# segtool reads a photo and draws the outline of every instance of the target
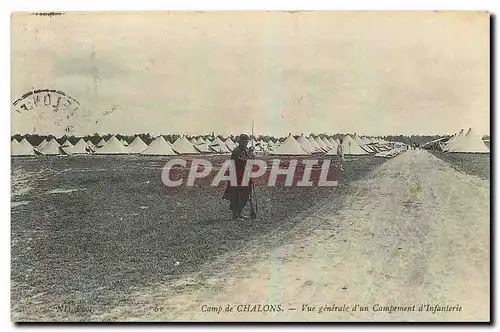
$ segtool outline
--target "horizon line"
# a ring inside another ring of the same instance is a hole
[[[82,134],[65,134],[61,135],[34,133],[28,133],[20,134],[22,133],[11,134],[11,137],[18,135],[21,136],[32,135],[62,137],[71,137],[99,136],[106,136],[110,135],[115,136],[119,135],[122,136],[131,136],[148,135],[153,137],[164,136],[171,136],[175,135],[192,137],[203,136],[220,136],[224,137],[237,136],[241,134],[248,134],[244,132],[225,135],[221,133],[214,133],[216,132],[192,134],[180,133],[159,133],[161,134],[146,132],[144,133],[135,133],[131,134],[115,133],[95,133],[80,135]],[[404,136],[408,137],[415,136],[449,136],[461,132],[459,131],[451,133],[424,133],[414,134],[416,133],[406,134],[401,133],[393,134],[384,134],[374,135],[353,133],[349,132],[331,134],[333,133],[308,133],[304,132],[298,133],[290,133],[278,136],[270,134],[259,134],[249,135],[256,137],[263,136],[267,136],[275,138],[287,138],[290,134],[294,136],[321,136],[352,135],[357,135],[361,137],[373,137]],[[481,136],[490,136],[490,133],[486,133]]]

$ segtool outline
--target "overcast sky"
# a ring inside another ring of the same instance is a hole
[[[61,120],[51,109],[38,109],[36,114],[12,112],[12,133],[45,133],[62,134],[65,127],[72,124],[75,135],[99,133],[180,133],[193,134],[213,132],[225,134],[249,132],[254,119],[256,133],[283,136],[289,133],[356,133],[362,135],[452,133],[471,126],[480,134],[489,133],[489,17],[487,13],[471,12],[298,12],[214,12],[164,13],[117,13],[69,14],[58,16],[13,15],[12,22],[12,100],[34,89],[60,89],[79,101],[83,112]]]

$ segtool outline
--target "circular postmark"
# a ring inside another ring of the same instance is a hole
[[[13,110],[21,119],[27,116],[34,121],[33,126],[37,128],[53,126],[60,127],[64,127],[64,132],[71,132],[73,125],[71,119],[80,109],[80,103],[74,98],[62,91],[53,89],[41,89],[28,92],[12,103]]]
[[[41,89],[39,90],[35,90],[27,93],[13,103],[14,111],[19,113],[32,111],[36,108],[49,108],[56,112],[62,111],[75,112],[79,109],[79,102],[75,99],[63,92],[58,90],[46,89]]]

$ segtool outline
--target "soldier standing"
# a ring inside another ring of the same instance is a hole
[[[242,181],[245,170],[247,160],[254,158],[253,151],[247,147],[249,140],[248,135],[244,134],[239,136],[238,145],[232,152],[231,159],[234,160],[236,173],[237,182],[237,186],[232,186],[230,182],[227,185],[223,198],[229,200],[230,203],[229,208],[232,213],[232,220],[238,220],[247,219],[248,217],[242,215],[243,208],[245,207],[249,199],[250,193],[251,193],[252,179],[250,179],[249,185],[242,185]]]
[[[344,169],[344,163],[345,159],[344,158],[344,153],[343,140],[341,137],[339,140],[340,143],[338,144],[337,151],[337,156],[340,169],[341,170],[343,171]]]

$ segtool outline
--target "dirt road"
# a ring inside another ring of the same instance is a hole
[[[138,311],[136,307],[118,307],[104,316],[93,318],[111,320],[241,321],[486,321],[489,317],[489,182],[457,171],[441,160],[425,151],[409,151],[390,160],[377,169],[367,178],[349,185],[349,195],[341,208],[325,204],[313,214],[306,217],[295,229],[295,238],[287,244],[266,253],[259,253],[256,247],[254,259],[236,258],[230,269],[208,279],[189,278],[169,286],[158,285],[154,290],[137,292],[137,304],[143,304],[143,309]],[[208,309],[225,308],[229,303],[233,308],[232,312],[203,312]],[[271,303],[284,311],[262,312],[269,309]],[[381,311],[383,306],[397,306],[391,312]],[[454,308],[455,311],[434,311],[443,308]],[[249,304],[244,312],[241,305]],[[328,309],[319,311],[326,305]]]

